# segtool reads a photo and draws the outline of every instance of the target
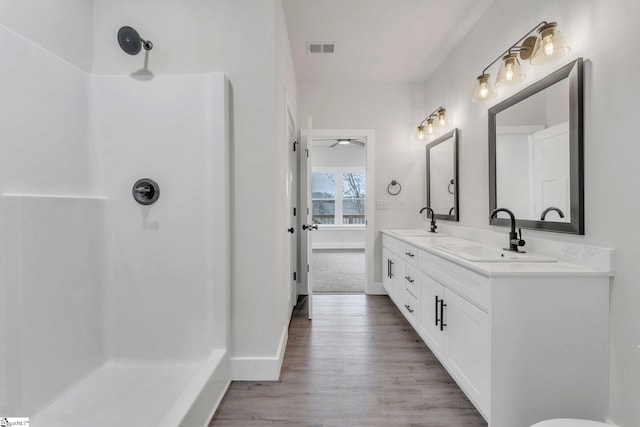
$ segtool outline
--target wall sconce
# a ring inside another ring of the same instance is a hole
[[[417,129],[418,131],[418,140],[424,140],[428,134],[429,135],[433,134],[438,128],[444,128],[448,123],[446,113],[446,109],[442,107],[439,107],[431,113],[425,119],[421,121]]]
[[[521,81],[526,78],[518,59],[529,60],[531,64],[535,65],[547,63],[568,53],[570,49],[566,44],[561,34],[557,29],[557,23],[544,21],[539,23],[489,64],[477,78],[478,81],[474,90],[472,98],[472,102],[480,102],[496,96],[496,91],[489,80],[490,76],[486,71],[499,60],[501,60],[500,66],[495,84],[497,86],[507,86]],[[531,36],[533,32],[537,32],[537,36]]]

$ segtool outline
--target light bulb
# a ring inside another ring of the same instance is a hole
[[[546,56],[550,56],[554,54],[554,50],[553,35],[549,35],[543,39],[543,54]]]
[[[513,65],[511,64],[507,64],[505,68],[505,79],[510,82],[513,78],[514,76],[513,69]]]
[[[438,124],[440,128],[444,128],[447,124],[446,115],[446,110],[443,108],[442,108],[438,110],[437,116]]]
[[[434,122],[433,118],[429,118],[427,121],[427,130],[429,134],[432,134],[434,131]]]
[[[482,99],[486,99],[488,95],[489,91],[487,86],[488,86],[486,82],[482,82],[484,83],[480,83],[480,87],[479,94]]]

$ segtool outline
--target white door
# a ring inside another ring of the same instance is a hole
[[[301,234],[301,275],[303,286],[306,285],[306,290],[308,297],[308,317],[312,320],[313,312],[313,274],[312,251],[313,230],[318,228],[314,225],[312,219],[312,197],[311,184],[312,168],[311,164],[312,146],[312,122],[309,116],[308,123],[308,129],[302,132],[300,140],[300,166],[299,170],[300,176],[300,203],[301,211],[299,216],[300,220],[298,229]]]
[[[569,175],[570,165],[569,132],[569,121],[564,123],[548,128],[533,134],[533,164],[530,168],[534,175],[532,179],[534,186],[533,192],[535,203],[535,219],[539,218],[542,211],[549,207],[556,207],[563,211],[565,218],[561,218],[555,213],[550,214],[548,220],[560,222],[570,222],[570,202]]]
[[[298,247],[297,233],[298,193],[297,185],[298,179],[298,161],[297,156],[299,152],[294,121],[289,109],[287,107],[288,118],[287,118],[288,152],[289,152],[287,178],[287,186],[286,190],[288,214],[289,222],[287,231],[290,235],[288,248],[289,254],[289,265],[288,272],[290,280],[290,307],[296,306],[298,294],[297,290],[298,272]]]

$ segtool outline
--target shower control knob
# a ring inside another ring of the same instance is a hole
[[[153,180],[148,178],[144,178],[137,181],[133,186],[132,191],[132,195],[135,201],[143,205],[150,205],[154,203],[158,200],[160,193],[159,187],[157,183]]]
[[[294,227],[290,227],[292,228],[288,228],[287,231],[292,234],[293,234],[295,230]]]
[[[317,224],[313,225],[308,225],[304,224],[306,225],[302,225],[302,229],[305,230],[311,231],[319,229]]]

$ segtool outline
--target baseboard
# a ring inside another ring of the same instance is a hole
[[[366,292],[369,295],[386,295],[388,294],[386,290],[384,288],[382,282],[378,282],[371,284],[367,287]]]
[[[277,355],[273,357],[230,357],[230,376],[232,381],[276,381],[280,379],[280,374],[288,339],[288,322],[282,332],[278,348]]]
[[[365,242],[313,242],[312,249],[360,249],[365,250]]]

